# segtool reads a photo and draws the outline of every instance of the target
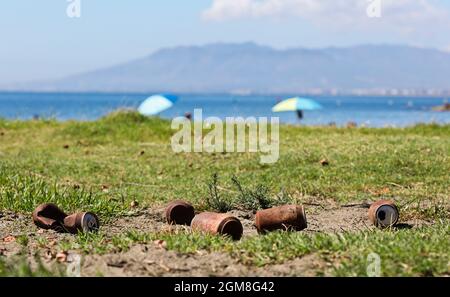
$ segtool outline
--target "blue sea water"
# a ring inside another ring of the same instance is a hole
[[[215,116],[222,118],[229,116],[240,116],[244,117],[253,116],[279,116],[282,123],[309,125],[325,125],[332,123],[341,126],[351,121],[361,125],[374,127],[395,126],[399,127],[413,125],[419,123],[450,123],[450,112],[434,112],[431,108],[448,102],[447,98],[389,97],[363,97],[341,96],[336,97],[310,96],[324,106],[324,110],[304,112],[304,119],[299,121],[294,112],[278,113],[271,113],[271,107],[283,97],[252,95],[247,96],[227,95],[199,95],[181,94],[175,106],[159,115],[164,118],[171,118],[182,115],[186,112],[192,112],[196,108],[202,108],[204,117]],[[15,119],[30,119],[36,116],[43,118],[55,118],[59,120],[94,120],[120,108],[135,108],[151,94],[135,94],[39,93],[0,93],[0,118]]]

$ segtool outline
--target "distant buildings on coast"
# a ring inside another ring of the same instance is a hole
[[[299,90],[290,92],[291,93],[306,95],[327,96],[367,96],[406,97],[439,97],[450,98],[450,89],[446,90],[434,89],[387,89],[382,88],[372,89],[353,89],[349,90],[329,89],[314,88],[310,89]],[[231,91],[230,94],[237,95],[244,95],[261,94],[257,90],[253,91],[249,89],[245,90],[240,90]]]

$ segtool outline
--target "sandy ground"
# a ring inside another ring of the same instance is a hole
[[[101,255],[82,255],[80,272],[82,276],[94,276],[98,275],[111,276],[313,276],[319,271],[326,276],[330,268],[318,255],[308,255],[288,261],[282,264],[268,265],[262,267],[246,266],[226,253],[212,253],[204,251],[198,251],[193,254],[181,254],[174,251],[169,251],[159,244],[135,244],[126,252]],[[32,222],[30,216],[8,212],[0,212],[0,256],[9,259],[23,252],[24,247],[14,239],[21,235],[27,235],[29,241],[25,249],[28,254],[28,258],[31,264],[36,266],[34,254],[38,254],[45,266],[49,267],[58,264],[56,255],[58,251],[52,249],[52,243],[55,249],[57,241],[74,237],[73,235],[56,233],[52,231],[38,229]],[[326,203],[305,205],[308,222],[308,228],[302,231],[307,233],[322,232],[331,233],[349,231],[359,231],[373,228],[367,218],[367,204],[352,204],[340,206],[331,201]],[[134,215],[120,218],[109,224],[102,226],[103,231],[109,234],[118,234],[127,230],[137,230],[145,232],[163,231],[172,228],[184,229],[188,227],[167,225],[163,217],[164,208],[138,210]],[[242,221],[244,228],[244,237],[253,236],[259,236],[253,224],[254,214],[241,211],[231,211]],[[47,238],[51,248],[40,248],[36,239],[38,235]],[[413,228],[427,223],[422,221],[403,222],[402,227]],[[71,258],[77,252],[68,250],[69,256],[67,262],[58,265],[70,265]]]

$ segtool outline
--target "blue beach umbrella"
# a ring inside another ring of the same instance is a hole
[[[161,95],[155,95],[151,96],[142,102],[138,108],[138,112],[143,115],[149,116],[158,114],[168,109],[173,106],[176,101],[178,100],[177,96],[171,95],[159,94]]]
[[[297,111],[297,117],[300,119],[304,118],[303,117],[303,111],[306,110],[317,110],[322,109],[321,105],[315,101],[311,99],[298,97],[293,97],[295,98],[290,98],[285,100],[275,105],[272,109],[273,112]]]
[[[275,105],[272,109],[273,112],[298,111],[299,110],[317,110],[322,109],[322,106],[317,102],[311,99],[298,97],[293,97],[295,98],[290,98],[283,101]]]

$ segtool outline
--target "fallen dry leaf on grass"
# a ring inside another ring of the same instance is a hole
[[[370,194],[378,196],[385,195],[389,193],[390,193],[390,189],[388,187],[384,187],[386,188],[372,190],[371,188],[367,189],[367,190]]]
[[[14,236],[10,235],[8,236],[7,236],[3,238],[3,242],[8,243],[15,242],[16,240],[16,238]]]
[[[166,249],[167,245],[166,241],[162,240],[155,240],[154,243],[158,248],[162,248]]]
[[[378,192],[381,194],[386,194],[390,192],[390,189],[386,187],[382,189]]]

